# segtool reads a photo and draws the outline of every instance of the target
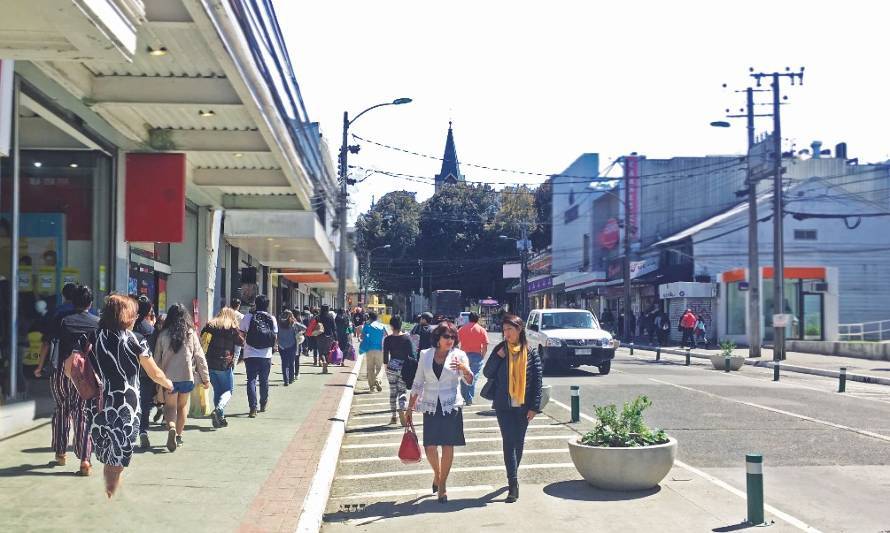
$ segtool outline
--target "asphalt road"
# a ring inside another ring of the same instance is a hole
[[[643,393],[654,402],[646,416],[649,425],[662,428],[679,440],[678,461],[705,489],[709,496],[697,507],[745,506],[731,487],[745,491],[745,453],[763,453],[766,503],[819,531],[890,532],[890,387],[850,383],[847,394],[837,394],[834,380],[812,376],[784,374],[777,384],[768,369],[745,367],[741,372],[726,374],[700,362],[685,368],[681,358],[666,358],[655,364],[652,354],[639,352],[634,357],[621,349],[607,377],[587,367],[544,378],[551,387],[553,401],[531,426],[519,483],[548,489],[578,478],[564,444],[568,438],[593,427],[594,405],[626,402]],[[403,465],[395,458],[402,430],[389,424],[388,393],[368,393],[364,381],[360,379],[327,512],[325,530],[333,531],[357,524],[368,524],[394,517],[440,510],[430,496],[431,473],[427,464]],[[484,494],[494,498],[505,484],[498,428],[486,405],[477,403],[465,411],[466,448],[459,449],[449,483],[449,495]],[[582,413],[587,415],[579,424],[569,424],[570,385],[580,385]],[[649,505],[653,512],[665,513],[665,490]],[[666,481],[675,493],[684,476],[672,473]],[[465,506],[485,506],[480,500],[465,500]],[[561,514],[577,515],[578,506],[568,508]]]

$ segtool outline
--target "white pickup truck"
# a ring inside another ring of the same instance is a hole
[[[596,366],[601,374],[608,374],[619,342],[614,340],[609,332],[602,329],[594,315],[588,311],[579,309],[540,309],[531,311],[527,324],[527,336],[529,345],[536,348],[542,359],[545,371],[552,371],[569,367],[576,368],[582,365]]]

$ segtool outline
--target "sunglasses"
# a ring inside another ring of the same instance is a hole
[[[455,340],[456,338],[456,336],[448,334],[444,334],[446,335],[441,335],[440,338],[442,338],[451,340]]]

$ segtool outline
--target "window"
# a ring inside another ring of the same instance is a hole
[[[544,313],[542,315],[541,330],[556,329],[592,329],[598,327],[591,313],[587,311],[578,311],[576,312]]]
[[[565,211],[565,223],[567,224],[573,221],[578,218],[578,205],[572,207]]]
[[[794,232],[794,240],[806,240],[813,241],[817,240],[817,230],[799,230],[795,229]]]

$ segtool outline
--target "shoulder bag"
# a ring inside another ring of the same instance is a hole
[[[422,455],[421,449],[412,423],[411,425],[406,427],[398,452],[398,456],[402,463],[405,464],[417,463],[421,461]]]
[[[499,371],[500,367],[503,363],[504,359],[502,359],[494,352],[488,357],[498,357],[500,360],[497,365],[495,373],[495,378],[487,379],[480,392],[480,396],[485,399],[490,401],[494,401],[497,389],[496,384],[496,376]]]

